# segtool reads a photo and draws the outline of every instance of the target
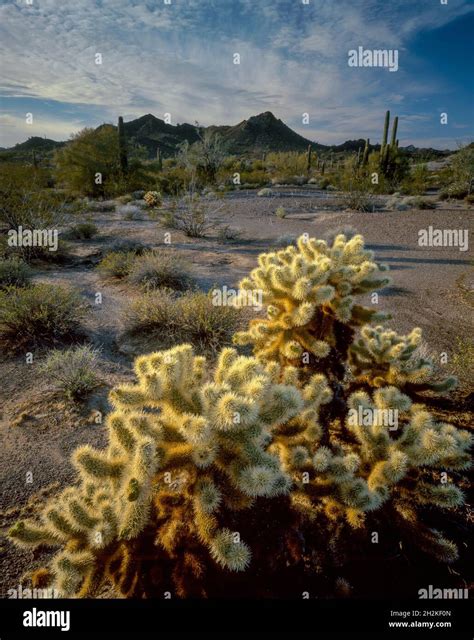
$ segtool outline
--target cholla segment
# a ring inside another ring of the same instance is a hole
[[[321,240],[299,237],[296,248],[292,246],[277,252],[259,255],[259,267],[240,283],[240,289],[261,290],[263,302],[267,305],[267,318],[252,321],[248,330],[236,334],[235,340],[239,344],[252,344],[256,355],[261,359],[282,361],[299,359],[306,350],[318,358],[325,358],[337,340],[333,325],[338,322],[354,326],[371,321],[384,319],[386,315],[355,304],[356,296],[374,291],[388,284],[390,280],[384,275],[388,267],[377,265],[373,260],[373,252],[365,249],[362,236],[358,235],[349,240],[342,234],[336,237],[332,246]]]
[[[415,328],[407,335],[401,335],[380,325],[375,327],[367,326],[362,328],[360,338],[353,343],[349,352],[349,360],[352,372],[360,380],[373,387],[379,387],[389,385],[395,385],[401,389],[406,389],[413,392],[429,390],[444,393],[454,388],[458,382],[453,375],[440,382],[435,382],[431,380],[433,373],[433,363],[431,359],[423,357],[419,353],[422,340],[422,332],[420,328]]]

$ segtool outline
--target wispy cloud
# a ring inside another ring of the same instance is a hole
[[[402,57],[408,40],[424,28],[437,28],[470,10],[468,1],[450,0],[449,10],[431,0],[384,2],[373,0],[327,2],[312,0],[308,6],[297,0],[172,0],[170,5],[152,0],[78,0],[35,0],[30,7],[23,0],[7,1],[0,8],[3,26],[0,32],[4,97],[25,99],[11,108],[7,99],[3,107],[9,119],[3,130],[2,145],[10,144],[33,134],[23,121],[28,98],[37,112],[38,127],[43,131],[71,132],[86,124],[96,125],[98,120],[115,120],[119,113],[130,119],[149,111],[162,118],[165,112],[171,113],[173,122],[198,120],[204,124],[234,123],[262,110],[271,110],[305,136],[325,142],[339,142],[355,135],[370,135],[379,130],[381,115],[387,106],[402,106],[412,98],[437,88],[435,80],[412,78]],[[348,69],[347,50],[357,45],[401,48],[400,72],[392,75],[380,69]],[[80,105],[89,110],[89,120],[68,114],[66,109],[40,108],[40,100],[47,104]],[[310,113],[310,125],[302,126],[301,113]],[[233,65],[233,53],[240,53],[241,65]],[[96,65],[95,54],[102,54],[102,65]]]

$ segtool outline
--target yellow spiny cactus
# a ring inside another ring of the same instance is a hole
[[[316,439],[310,445],[301,439],[301,429],[294,428],[295,418],[276,435],[270,450],[279,452],[285,472],[292,478],[294,487],[292,498],[295,507],[312,520],[321,511],[331,520],[345,519],[354,529],[364,525],[366,513],[388,504],[415,529],[413,537],[419,537],[418,544],[446,561],[456,559],[456,548],[440,534],[425,528],[418,519],[418,508],[427,504],[443,508],[452,508],[463,503],[463,494],[454,484],[435,481],[436,471],[463,471],[470,467],[470,458],[468,450],[472,443],[471,434],[444,423],[436,422],[422,405],[412,404],[410,398],[391,385],[377,390],[371,396],[363,391],[353,393],[348,399],[348,410],[344,432],[330,428],[330,436],[325,445]],[[431,477],[425,474],[430,469],[435,475]]]
[[[240,283],[240,289],[261,290],[263,301],[267,306],[267,319],[253,319],[248,330],[235,335],[235,341],[239,344],[252,344],[257,357],[263,360],[290,361],[300,359],[304,352],[308,352],[318,359],[325,358],[338,341],[337,325],[344,324],[354,327],[371,321],[385,319],[387,315],[355,304],[355,297],[378,289],[390,283],[385,273],[388,267],[373,262],[373,252],[365,249],[363,237],[358,235],[349,240],[342,234],[336,237],[331,247],[325,241],[301,236],[297,242],[297,247],[291,246],[275,253],[261,254],[259,258],[259,267]]]
[[[362,328],[360,338],[353,343],[349,351],[349,361],[353,375],[359,380],[366,383],[372,387],[379,387],[389,385],[395,385],[402,390],[411,391],[420,391],[431,390],[440,393],[446,392],[454,388],[457,382],[456,377],[450,376],[439,382],[430,381],[433,373],[433,363],[431,359],[422,357],[418,352],[422,341],[422,330],[416,327],[406,336],[400,335],[379,325],[375,327],[367,326]]]
[[[66,596],[89,595],[108,578],[127,595],[139,592],[140,562],[131,555],[130,546],[146,531],[153,534],[157,546],[173,557],[183,540],[201,543],[219,565],[233,571],[244,570],[250,561],[251,551],[238,535],[220,524],[221,509],[248,509],[258,497],[272,498],[289,492],[291,483],[281,467],[279,458],[266,450],[273,430],[291,419],[306,426],[308,436],[318,430],[317,417],[319,405],[329,399],[319,376],[300,389],[286,382],[295,377],[289,372],[282,376],[278,365],[265,365],[252,358],[239,356],[234,349],[223,349],[214,371],[210,371],[204,358],[194,355],[191,345],[182,345],[170,350],[139,357],[134,363],[138,384],[119,386],[109,394],[114,409],[107,419],[109,442],[106,450],[98,451],[87,445],[77,448],[72,460],[79,474],[79,485],[68,488],[45,509],[40,523],[18,522],[9,533],[13,539],[26,546],[45,544],[63,546],[52,565],[56,588]]]

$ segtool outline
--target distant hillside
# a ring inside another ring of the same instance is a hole
[[[8,149],[8,151],[23,152],[29,152],[34,151],[38,152],[43,153],[51,151],[62,146],[67,143],[63,142],[60,142],[45,138],[35,136],[29,138],[24,142],[16,144],[15,146]]]
[[[211,127],[221,134],[227,151],[231,154],[239,155],[250,152],[277,151],[302,151],[307,149],[308,145],[312,144],[315,149],[324,147],[305,138],[295,132],[270,112],[265,112],[241,122],[234,126],[216,127]]]
[[[266,151],[301,151],[306,149],[311,141],[299,135],[278,119],[269,111],[239,122],[236,126],[213,126],[206,128],[216,132],[222,137],[224,149],[231,155],[254,154]],[[191,144],[199,139],[195,126],[186,123],[173,126],[149,114],[135,120],[125,123],[125,133],[130,140],[147,148],[150,157],[155,157],[158,147],[165,157],[174,155],[179,144],[186,140]]]
[[[202,130],[208,129],[220,134],[226,152],[230,155],[260,155],[264,152],[275,151],[305,151],[309,145],[324,156],[329,153],[342,154],[354,153],[365,146],[365,139],[349,140],[339,145],[326,146],[312,141],[296,133],[281,120],[268,111],[242,121],[236,125],[203,127]],[[187,123],[171,125],[151,114],[124,123],[126,136],[131,145],[139,145],[145,148],[150,159],[155,158],[158,148],[164,157],[174,156],[180,144],[187,140],[191,145],[199,139],[195,126]],[[9,149],[0,150],[2,159],[24,159],[34,151],[39,155],[48,156],[57,148],[67,143],[37,137],[33,137]],[[439,158],[451,153],[432,149],[418,149],[412,145],[403,149],[408,154],[420,161]],[[380,149],[378,144],[371,144],[371,149]]]

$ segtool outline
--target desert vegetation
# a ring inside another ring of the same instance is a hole
[[[445,226],[454,215],[461,225],[472,208],[473,145],[459,149],[434,170],[429,165],[439,157],[416,158],[398,143],[398,118],[386,113],[380,143],[360,140],[340,152],[312,144],[293,148],[229,154],[223,134],[196,125],[174,154],[158,143],[151,151],[127,133],[127,122],[81,131],[66,144],[29,163],[0,156],[0,322],[1,366],[10,372],[6,413],[16,437],[33,437],[29,425],[45,421],[41,439],[54,427],[47,412],[52,405],[61,427],[62,485],[31,509],[4,512],[12,572],[28,584],[54,587],[65,597],[160,597],[169,588],[178,597],[300,597],[302,578],[314,597],[407,593],[415,579],[413,566],[424,566],[429,576],[462,586],[468,578],[465,570],[472,411],[468,370],[472,351],[465,308],[471,305],[463,256],[420,259],[416,233],[436,216]],[[31,417],[15,396],[25,377],[29,395],[37,384],[41,408]],[[55,245],[22,241],[35,231],[55,231]],[[438,291],[443,269],[449,270],[453,291]],[[450,295],[449,322],[436,320]],[[393,585],[387,586],[381,567],[388,563]],[[390,239],[386,229],[396,227],[398,235]],[[409,276],[419,280],[414,292]]]
[[[456,384],[455,378],[433,379],[433,362],[418,354],[422,332],[417,328],[404,337],[378,323],[389,320],[385,314],[357,303],[358,296],[388,286],[387,267],[376,262],[359,234],[349,239],[339,234],[331,244],[301,235],[296,245],[259,256],[259,265],[240,284],[240,292],[262,290],[265,316],[251,321],[247,329],[234,334],[235,344],[252,346],[253,355],[240,355],[235,348],[216,349],[216,329],[224,330],[225,321],[221,315],[212,322],[204,293],[174,297],[164,291],[146,294],[132,306],[131,329],[148,333],[164,328],[173,347],[137,357],[134,364],[136,383],[119,385],[110,392],[111,411],[107,418],[108,443],[104,451],[84,444],[71,457],[79,480],[46,505],[38,521],[17,521],[8,535],[19,545],[60,547],[47,570],[41,570],[41,582],[55,586],[63,596],[91,597],[106,584],[126,597],[152,597],[160,593],[170,576],[178,596],[214,595],[234,572],[304,569],[332,576],[336,590],[341,555],[362,550],[373,529],[390,530],[439,562],[449,563],[458,559],[458,545],[426,521],[426,509],[449,512],[464,505],[463,476],[470,466],[471,433],[432,416],[422,395],[448,393]],[[53,352],[43,367],[74,395],[91,386],[92,352]],[[214,343],[215,360],[196,354],[194,345],[206,340]],[[266,520],[274,508],[280,519]],[[267,545],[278,548],[279,554],[268,553]],[[262,528],[266,530],[266,545],[260,539]],[[447,475],[448,482],[440,482],[440,472]]]

